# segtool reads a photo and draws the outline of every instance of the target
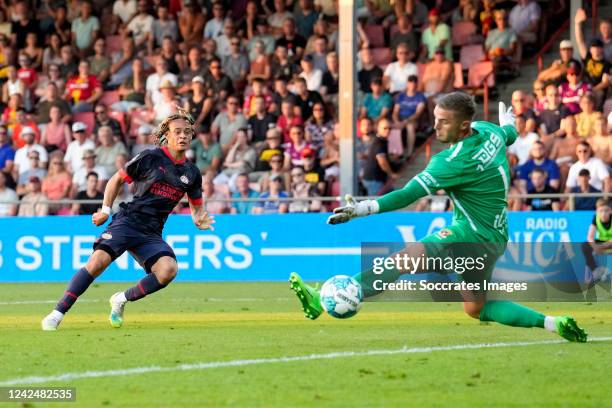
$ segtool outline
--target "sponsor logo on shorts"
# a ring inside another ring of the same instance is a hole
[[[186,175],[182,175],[180,178],[180,181],[185,184],[188,184],[189,182],[189,180]]]
[[[451,235],[453,234],[451,230],[447,228],[444,228],[436,233],[436,235],[440,238],[446,238]]]
[[[108,240],[112,239],[112,234],[108,233],[104,232],[106,233],[101,234],[101,238],[106,239],[104,240]]]

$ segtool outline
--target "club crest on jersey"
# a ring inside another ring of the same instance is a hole
[[[438,237],[443,238],[445,238],[453,234],[451,230],[447,228],[445,228],[437,232]]]
[[[101,234],[101,238],[106,239],[104,240],[108,240],[112,239],[112,234],[108,233],[104,232],[106,233]]]
[[[189,183],[189,180],[186,175],[183,175],[179,178],[182,183],[187,184]]]

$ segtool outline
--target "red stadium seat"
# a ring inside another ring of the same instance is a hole
[[[389,135],[388,142],[388,147],[389,153],[398,155],[402,155],[404,150],[403,148],[401,134],[401,129],[392,129]]]
[[[490,61],[482,61],[476,63],[469,68],[468,73],[468,87],[473,88],[478,88],[482,86],[486,78],[488,87],[493,87],[495,83],[493,72],[493,63]]]
[[[460,54],[460,60],[462,68],[466,70],[475,63],[484,60],[485,56],[482,45],[478,44],[473,45],[465,45],[461,47]]]
[[[126,126],[126,114],[123,112],[121,112],[109,110],[110,111],[108,113],[109,117],[113,118],[118,121],[121,127],[121,129],[124,135],[127,131]]]
[[[95,126],[95,116],[93,112],[80,112],[82,113],[77,113],[73,114],[73,122],[80,122],[84,123],[87,127],[87,130],[90,135],[92,133]]]
[[[108,54],[112,54],[113,53],[121,50],[122,46],[122,39],[120,35],[116,35],[114,36],[110,36],[106,37],[106,50]]]
[[[120,101],[119,91],[104,91],[102,95],[99,102],[100,102],[109,107],[114,103]]]
[[[365,33],[370,43],[370,47],[374,48],[383,47],[385,46],[384,31],[382,26],[378,25],[365,25],[364,28]]]
[[[469,21],[460,21],[453,24],[452,29],[452,44],[458,46],[466,45],[470,43],[470,37],[476,34],[477,28],[473,22]]]
[[[130,136],[135,138],[137,135],[138,129],[141,125],[146,124],[151,124],[153,117],[153,112],[145,108],[146,109],[138,109],[134,110],[131,114],[130,126],[129,135]]]
[[[461,63],[456,62],[453,64],[454,68],[454,78],[453,87],[456,89],[462,89],[464,86],[463,72]]]
[[[392,59],[391,52],[389,48],[375,48],[371,50],[372,60],[374,64],[381,67],[385,67],[391,63]]]

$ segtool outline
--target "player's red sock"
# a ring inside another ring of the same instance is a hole
[[[95,278],[89,274],[87,270],[83,267],[74,275],[62,297],[58,303],[55,309],[56,310],[64,314],[68,311],[77,300],[79,296],[83,294],[94,280]]]
[[[139,281],[137,285],[128,289],[124,292],[125,296],[128,301],[136,301],[167,286],[160,283],[154,273],[150,273]]]

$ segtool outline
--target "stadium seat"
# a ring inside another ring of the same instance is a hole
[[[111,106],[114,102],[119,102],[120,100],[119,92],[117,91],[104,91],[102,95],[99,102],[100,102],[107,106]]]
[[[485,59],[485,55],[481,44],[476,44],[474,45],[465,45],[461,47],[460,54],[460,61],[461,65],[464,70],[468,70],[470,66],[476,63]]]
[[[461,89],[463,88],[465,84],[464,83],[462,65],[461,63],[455,62],[454,64],[453,62],[454,70],[454,78],[453,87],[456,89]]]
[[[73,122],[82,122],[87,126],[87,130],[90,135],[92,133],[95,126],[95,116],[93,112],[80,112],[82,113],[77,113],[73,114]]]
[[[126,114],[123,112],[121,112],[109,110],[108,115],[112,118],[118,121],[121,127],[123,134],[126,134],[127,131],[126,126]]]
[[[382,26],[378,25],[367,25],[363,28],[370,43],[370,47],[375,48],[384,47],[385,45],[384,30]]]
[[[467,86],[470,88],[480,88],[484,84],[485,78],[487,81],[487,85],[492,88],[495,84],[495,81],[493,73],[493,63],[490,61],[481,61],[474,64],[469,68],[468,73],[468,82]]]
[[[114,36],[110,36],[106,37],[106,50],[109,55],[115,52],[117,52],[121,50],[122,46],[122,39],[120,35],[116,35]]]
[[[462,46],[470,43],[470,37],[476,34],[477,28],[473,22],[469,21],[458,21],[452,25],[452,44],[456,46]]]
[[[391,63],[392,59],[391,52],[389,48],[383,47],[385,48],[377,48],[371,49],[372,60],[374,64],[380,66],[381,68],[386,66]]]
[[[153,113],[147,109],[137,109],[132,111],[131,115],[130,124],[129,136],[134,138],[137,136],[138,128],[142,125],[146,123],[150,123],[153,117]]]
[[[401,129],[392,129],[389,135],[388,142],[388,149],[390,154],[402,155],[404,150],[402,143]]]

